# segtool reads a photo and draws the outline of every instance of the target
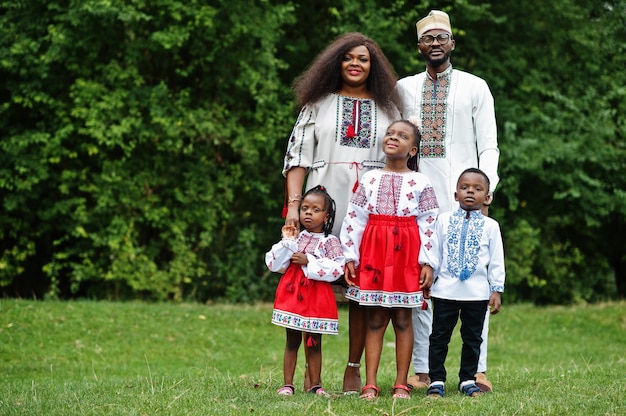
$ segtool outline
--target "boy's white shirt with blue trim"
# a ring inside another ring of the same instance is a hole
[[[479,210],[470,212],[470,218],[466,218],[468,212],[460,208],[455,211],[440,214],[436,223],[436,231],[439,254],[439,263],[435,273],[435,280],[430,295],[437,298],[456,300],[488,300],[493,291],[503,292],[505,283],[505,269],[503,244],[499,224],[493,219],[483,215]]]

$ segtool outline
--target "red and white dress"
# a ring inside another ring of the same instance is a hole
[[[311,233],[305,230],[300,233],[297,239],[284,239],[273,245],[270,251],[265,255],[265,262],[269,269],[274,272],[284,273],[279,282],[276,292],[272,319],[272,323],[291,329],[314,333],[329,334],[338,334],[338,315],[335,297],[330,283],[336,280],[343,274],[345,262],[341,244],[338,238],[332,235],[325,236],[321,233]],[[294,252],[301,252],[306,254],[308,261],[307,265],[291,264],[291,258]]]
[[[375,170],[366,173],[361,180],[359,188],[351,200],[341,230],[341,239],[346,261],[353,261],[356,269],[357,287],[348,287],[346,297],[367,306],[400,307],[410,308],[422,306],[423,296],[419,281],[419,276],[422,264],[429,264],[435,268],[438,260],[435,250],[435,223],[438,213],[438,205],[435,193],[427,177],[420,173],[411,171],[403,172],[394,172],[382,170]]]

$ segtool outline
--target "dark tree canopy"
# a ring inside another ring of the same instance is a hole
[[[468,2],[457,0],[432,2],[328,0],[253,2],[239,0],[187,1],[34,1],[6,0],[0,6],[0,246],[0,287],[7,296],[170,299],[250,301],[271,299],[278,277],[266,271],[262,256],[280,234],[284,181],[280,173],[286,141],[297,113],[290,84],[337,34],[356,30],[378,41],[400,77],[425,69],[416,51],[415,22],[434,7],[449,12],[457,45],[452,64],[486,79],[495,97],[501,150],[500,183],[491,213],[501,223],[507,258],[506,301],[531,301],[539,304],[593,301],[626,296],[626,81],[626,2],[585,0]]]

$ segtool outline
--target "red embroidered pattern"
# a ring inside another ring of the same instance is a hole
[[[367,199],[366,197],[366,193],[365,188],[361,185],[360,184],[357,190],[354,194],[353,194],[350,202],[355,205],[361,207],[365,205]],[[354,217],[356,215],[353,211],[350,215]]]
[[[429,211],[439,207],[437,200],[434,189],[430,186],[425,187],[420,193],[419,200],[419,208],[421,212]]]
[[[343,256],[343,252],[342,250],[340,241],[336,238],[329,238],[323,245],[325,252],[325,257],[333,260],[339,256]]]
[[[341,118],[337,118],[340,122],[340,144],[344,146],[362,148],[370,148],[376,145],[373,135],[373,101],[369,99],[353,99],[341,97],[338,101],[338,113],[341,112]]]
[[[392,175],[384,174],[381,178],[377,200],[377,213],[383,215],[397,215],[396,208],[399,202],[400,190],[403,178],[401,175]]]
[[[312,236],[302,235],[298,242],[298,251],[305,253],[313,253],[319,242],[320,238],[317,236]]]

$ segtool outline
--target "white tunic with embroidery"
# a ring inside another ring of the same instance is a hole
[[[467,212],[459,207],[456,211],[439,214],[436,224],[436,240],[440,245],[438,252],[440,253],[439,266],[435,271],[435,280],[431,290],[431,297],[453,300],[465,301],[488,300],[493,291],[503,292],[505,283],[505,269],[503,243],[498,222],[493,219],[483,215],[479,210],[471,211],[470,218],[466,218]]]
[[[273,245],[269,252],[266,253],[265,260],[267,267],[273,272],[284,273],[291,262],[291,258],[296,251],[305,253],[309,263],[301,266],[305,276],[310,279],[327,282],[333,282],[339,278],[343,273],[343,269],[345,264],[345,260],[339,239],[332,235],[326,237],[321,233],[313,233],[303,230],[299,235],[297,239],[284,239]]]
[[[284,160],[283,175],[286,176],[288,170],[294,167],[304,167],[308,174],[305,191],[317,185],[325,185],[330,196],[336,201],[336,214],[333,234],[339,236],[341,222],[346,213],[348,203],[354,192],[359,178],[370,169],[383,167],[385,158],[381,143],[387,128],[394,120],[400,117],[399,112],[390,117],[376,105],[374,100],[348,97],[332,93],[315,103],[302,108],[291,134]]]
[[[337,237],[330,235],[326,237],[321,233],[311,233],[305,230],[300,233],[297,239],[283,239],[274,245],[264,258],[270,271],[284,273],[277,286],[272,317],[272,323],[290,329],[315,333],[328,334],[338,334],[338,315],[335,297],[329,282],[336,280],[342,275],[345,262],[340,243]],[[296,251],[306,254],[308,265],[299,265],[291,262],[291,258]]]
[[[360,262],[360,243],[370,214],[375,214],[405,217],[415,216],[420,235],[421,247],[418,260],[419,264],[429,264],[435,268],[437,264],[437,254],[431,250],[434,245],[434,224],[439,211],[437,199],[428,178],[424,175],[417,172],[395,173],[382,170],[373,170],[364,175],[361,183],[361,187],[350,203],[348,213],[343,221],[341,233],[341,240],[346,261],[353,261],[356,268]]]
[[[457,180],[463,170],[473,167],[483,170],[490,179],[490,191],[494,192],[499,180],[497,172],[499,156],[496,123],[493,98],[486,82],[482,79],[466,72],[455,70],[451,66],[438,75],[436,82],[426,72],[403,78],[396,84],[402,100],[402,118],[417,117],[421,122],[422,141],[420,147],[420,158],[418,170],[428,176],[436,192],[441,212],[456,210],[458,204],[454,198]]]

